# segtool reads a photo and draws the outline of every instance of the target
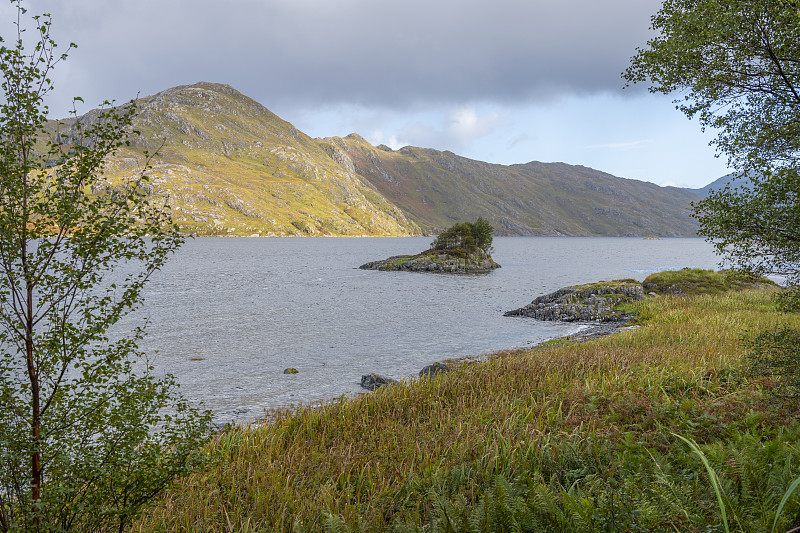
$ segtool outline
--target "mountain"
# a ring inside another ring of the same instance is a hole
[[[419,233],[419,229],[396,207],[384,198],[366,181],[329,157],[318,143],[252,100],[226,85],[200,83],[176,87],[138,101],[139,111],[133,125],[142,135],[131,138],[131,146],[121,151],[107,166],[107,178],[113,183],[141,168],[145,160],[144,151],[156,153],[150,173],[155,188],[169,195],[174,218],[184,231],[205,235],[409,235]],[[78,120],[93,120],[91,114]]]
[[[156,154],[150,172],[154,189],[169,196],[174,218],[184,231],[205,235],[405,235],[436,232],[459,221],[474,221],[479,215],[489,220],[501,235],[694,236],[697,225],[689,216],[689,203],[698,197],[691,191],[620,178],[590,168],[559,163],[533,163],[505,166],[472,160],[447,152],[409,146],[396,151],[382,145],[375,147],[356,134],[341,138],[312,139],[253,100],[224,84],[199,83],[176,87],[138,101],[139,111],[132,126],[142,133],[107,164],[106,177],[111,185],[136,172],[146,161],[145,151]],[[91,112],[77,120],[93,121],[98,113]],[[74,133],[60,129],[62,140]]]
[[[702,198],[706,198],[710,192],[722,189],[728,185],[732,188],[744,187],[748,188],[752,188],[752,183],[749,179],[747,180],[741,179],[739,173],[732,173],[719,178],[702,188],[694,189],[686,189],[693,192]]]
[[[616,177],[590,168],[559,163],[532,162],[525,164],[506,166],[467,159],[447,151],[410,147],[394,151],[385,146],[374,147],[358,135],[352,134],[344,138],[328,138],[320,141],[328,144],[330,153],[367,180],[385,197],[403,210],[409,218],[426,231],[437,231],[460,221],[475,220],[479,215],[487,218],[502,235],[525,235],[689,236],[695,234],[696,224],[689,214],[689,204],[697,195],[683,189]]]

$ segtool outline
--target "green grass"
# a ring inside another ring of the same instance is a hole
[[[627,278],[623,279],[608,281],[602,281],[573,286],[575,288],[584,291],[594,291],[610,287],[627,286],[639,285],[641,283],[634,279]]]
[[[752,287],[757,284],[768,286],[777,286],[774,282],[766,278],[753,276],[738,272],[727,270],[719,271],[685,268],[680,270],[659,272],[648,276],[643,283],[646,292],[655,292],[659,294],[719,294],[731,290],[740,290]]]
[[[155,504],[134,528],[141,531],[722,531],[726,520],[733,531],[784,531],[800,525],[800,500],[795,492],[782,500],[800,472],[798,405],[778,402],[768,393],[776,385],[767,378],[751,378],[744,373],[741,333],[784,324],[800,328],[800,316],[776,313],[771,291],[745,290],[710,295],[650,298],[629,305],[639,314],[639,328],[589,342],[553,343],[531,349],[501,353],[486,362],[467,363],[431,379],[415,380],[321,407],[276,414],[269,425],[226,430],[208,446],[208,470],[180,481]],[[696,442],[708,466],[690,451],[680,437]],[[707,468],[714,470],[717,485],[712,484]]]

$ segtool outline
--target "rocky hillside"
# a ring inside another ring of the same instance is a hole
[[[133,124],[142,136],[131,138],[133,144],[108,165],[109,180],[113,182],[141,167],[145,151],[159,153],[152,163],[152,180],[160,192],[169,195],[175,220],[185,231],[208,235],[405,235],[418,233],[419,229],[367,182],[346,167],[331,159],[318,143],[252,100],[226,85],[199,83],[194,85],[176,87],[139,101],[140,112]]]
[[[139,113],[133,126],[142,133],[108,165],[107,178],[111,184],[137,171],[145,161],[144,152],[156,153],[151,172],[156,190],[170,197],[175,219],[185,231],[205,235],[405,235],[434,232],[458,222],[472,221],[483,215],[501,235],[691,236],[697,227],[689,216],[689,203],[698,198],[694,192],[620,178],[592,169],[560,163],[532,163],[508,166],[490,164],[431,149],[407,147],[394,151],[384,146],[375,147],[356,134],[341,138],[313,139],[229,86],[207,83],[172,88],[139,101]],[[89,113],[79,120],[91,120],[97,113]],[[62,128],[59,135],[70,135]]]
[[[375,186],[382,195],[397,205],[424,230],[433,231],[482,216],[494,224],[498,234],[522,235],[690,236],[695,234],[697,225],[689,215],[689,203],[698,198],[692,191],[616,177],[590,168],[559,163],[531,163],[507,166],[471,160],[446,151],[409,147],[394,151],[385,146],[374,147],[358,135],[352,134],[344,138],[323,139],[336,156]]]

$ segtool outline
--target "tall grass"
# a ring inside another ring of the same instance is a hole
[[[211,464],[206,471],[178,482],[136,526],[135,531],[548,531],[712,531],[723,527],[730,511],[741,531],[764,531],[800,525],[800,503],[795,493],[780,501],[800,471],[798,408],[793,404],[776,404],[767,393],[774,385],[767,379],[747,378],[742,371],[741,333],[784,324],[800,327],[800,317],[777,314],[767,291],[743,291],[712,296],[651,298],[632,305],[639,317],[640,328],[585,343],[566,342],[527,350],[500,353],[487,362],[462,364],[453,372],[382,388],[372,394],[346,399],[323,407],[278,413],[271,424],[231,429],[217,436],[207,449]],[[703,467],[674,434],[680,434],[698,444],[727,498],[725,517]]]

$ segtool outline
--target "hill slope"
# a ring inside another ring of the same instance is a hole
[[[108,165],[107,174],[112,182],[136,170],[144,161],[143,151],[158,152],[150,173],[157,188],[170,196],[176,222],[186,231],[200,234],[249,235],[406,235],[419,232],[400,210],[386,200],[367,182],[330,158],[315,141],[255,102],[226,85],[200,83],[176,87],[139,101],[140,112],[133,123],[142,135]]]
[[[501,234],[528,235],[690,236],[695,234],[697,225],[689,215],[689,203],[698,196],[687,190],[616,177],[590,168],[559,163],[532,163],[507,166],[480,162],[437,150],[409,147],[394,151],[385,146],[374,147],[358,135],[352,134],[344,138],[335,137],[321,140],[364,177],[385,197],[397,205],[424,230],[433,231],[447,227],[456,221],[475,220],[479,215],[487,218]]]

